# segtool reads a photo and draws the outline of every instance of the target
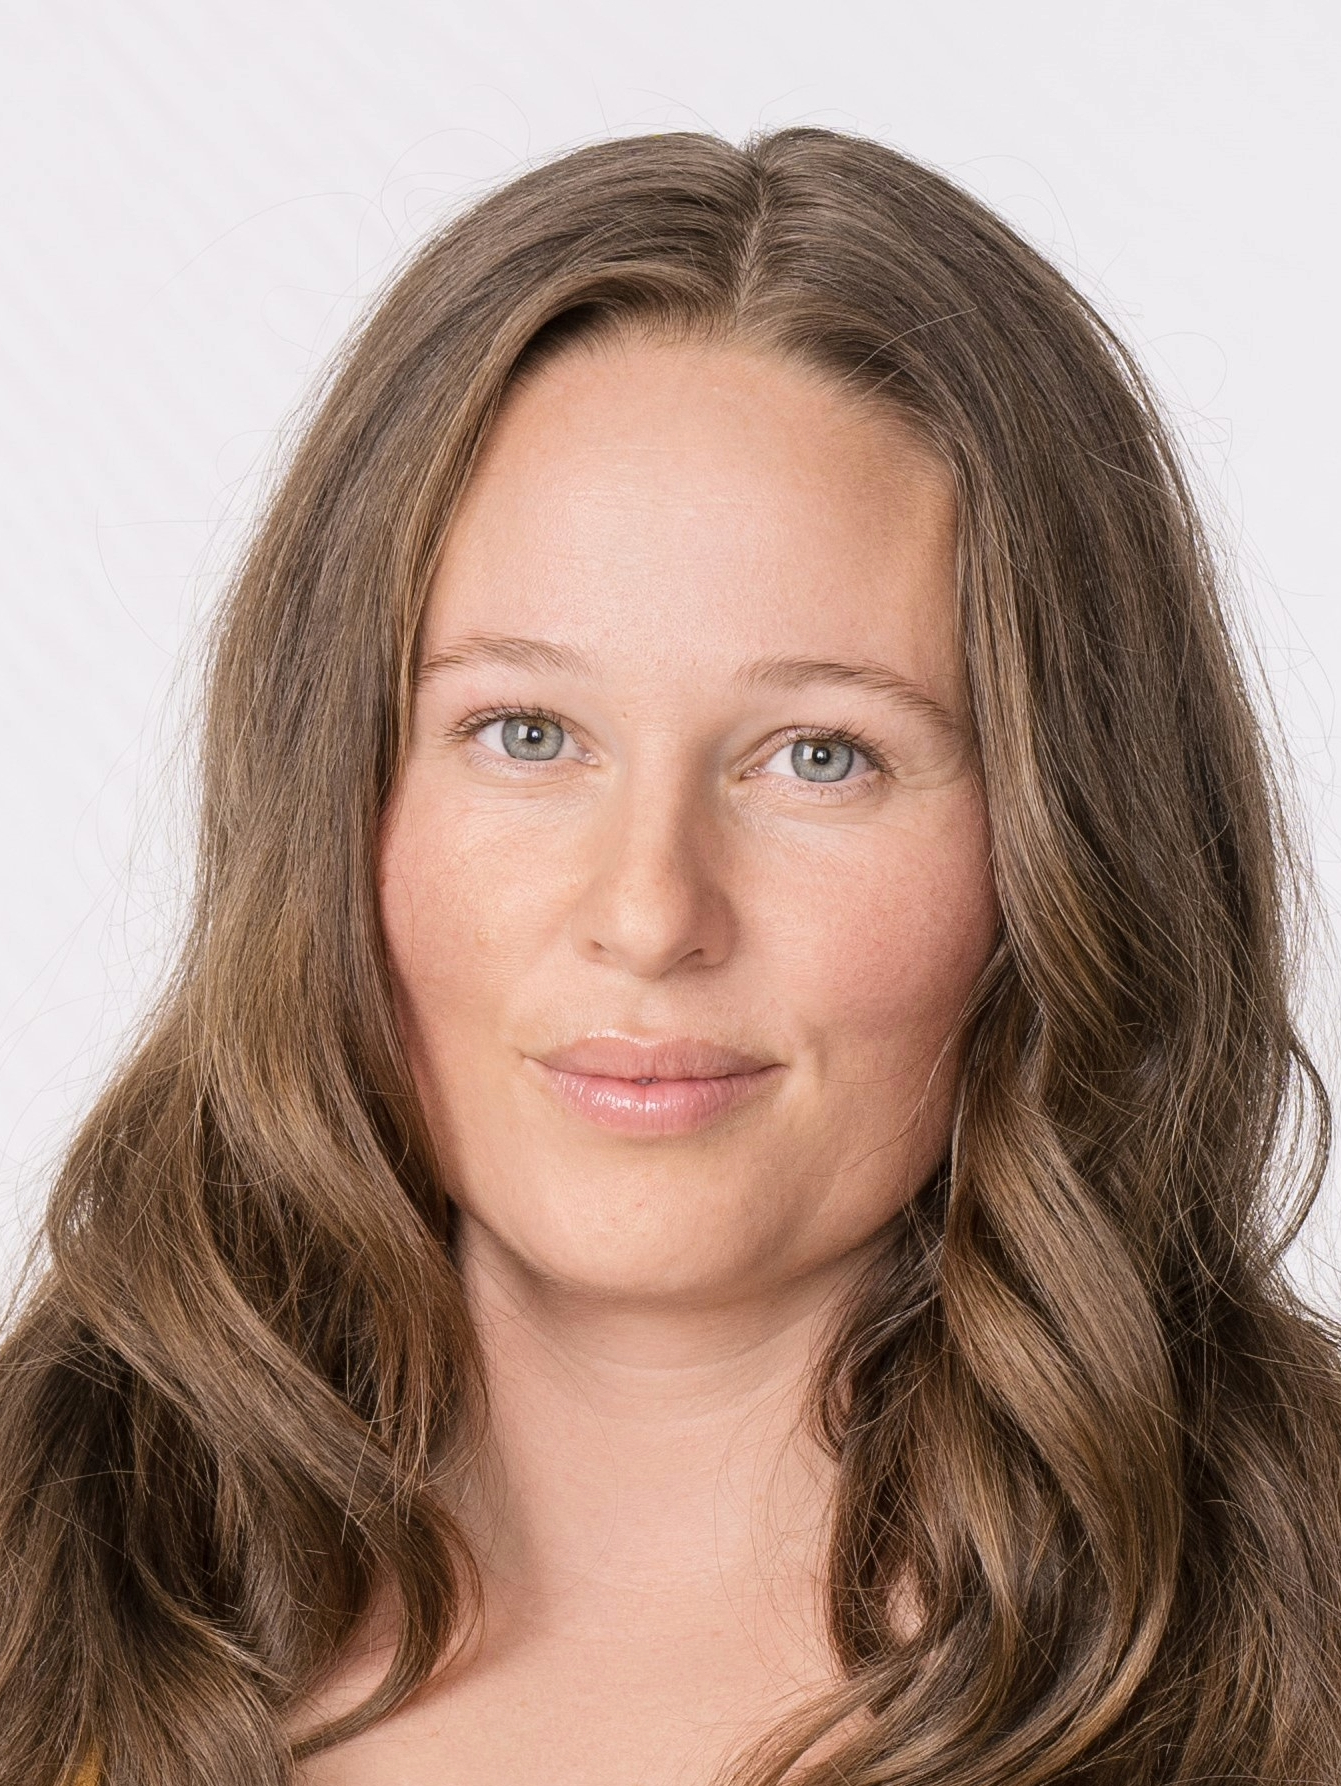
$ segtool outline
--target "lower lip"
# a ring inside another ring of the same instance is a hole
[[[661,1136],[686,1134],[704,1127],[771,1086],[784,1070],[779,1063],[754,1071],[709,1078],[662,1080],[642,1084],[634,1080],[569,1072],[536,1062],[549,1085],[566,1107],[600,1127],[626,1134]]]

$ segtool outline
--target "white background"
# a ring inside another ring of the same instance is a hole
[[[1220,532],[1243,566],[1246,613],[1283,719],[1332,924],[1341,908],[1333,691],[1341,666],[1335,547],[1341,399],[1337,344],[1340,9],[1329,0],[809,0],[475,0],[213,0],[2,0],[0,26],[0,923],[0,1274],[9,1271],[37,1216],[49,1169],[169,954],[189,862],[189,788],[180,768],[193,687],[191,649],[303,393],[358,310],[425,231],[475,192],[566,146],[633,129],[707,128],[737,139],[753,126],[808,121],[867,131],[949,171],[1048,251],[1135,343],[1178,423]],[[1340,1311],[1341,1189],[1333,1187],[1296,1260],[1319,1296]],[[1329,980],[1315,968],[1311,1004],[1330,1069]]]

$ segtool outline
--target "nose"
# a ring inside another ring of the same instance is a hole
[[[665,763],[641,775],[629,770],[620,789],[602,813],[591,840],[592,860],[573,918],[575,944],[583,957],[616,965],[638,979],[656,980],[679,968],[703,969],[723,962],[731,950],[736,921],[723,876],[724,854],[720,823],[712,811],[710,799],[688,774],[675,779]]]

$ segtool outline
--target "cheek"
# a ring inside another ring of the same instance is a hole
[[[996,940],[999,918],[990,875],[987,825],[977,792],[966,782],[921,804],[902,821],[796,853],[746,846],[726,872],[741,925],[736,963],[740,993],[766,1028],[771,1005],[779,1037],[801,1044],[825,1079],[849,1081],[857,1104],[862,1083],[917,1099]],[[417,786],[412,774],[383,831],[379,878],[382,921],[405,1041],[420,1079],[437,1080],[465,1058],[482,1067],[481,1054],[452,1044],[494,1033],[524,988],[546,1005],[540,963],[571,973],[562,935],[564,915],[579,890],[579,867],[560,827],[541,828],[464,809],[444,811],[439,792]]]
[[[379,907],[401,1028],[416,1074],[424,1087],[481,1060],[479,1037],[491,1038],[553,944],[576,867],[559,827],[523,823],[516,811],[473,810],[469,803],[447,799],[429,777],[418,779],[411,770],[398,803],[383,825],[379,865]]]
[[[428,1038],[468,1011],[480,994],[481,981],[488,981],[504,929],[493,893],[498,881],[498,862],[495,854],[472,847],[463,827],[425,798],[411,780],[383,828],[379,867],[379,902],[382,926],[401,1020],[412,1054],[419,1054]]]
[[[795,997],[806,1009],[833,1063],[859,1055],[884,1077],[926,1074],[951,1034],[998,937],[999,913],[991,878],[987,830],[979,800],[967,794],[915,822],[872,840],[875,846],[827,866],[796,904],[784,955],[792,961]]]

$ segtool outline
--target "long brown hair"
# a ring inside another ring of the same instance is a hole
[[[472,208],[418,254],[345,354],[254,538],[218,631],[205,733],[199,886],[189,944],[155,1017],[75,1140],[50,1207],[47,1266],[0,1351],[0,1781],[45,1786],[98,1746],[107,1786],[274,1786],[293,1772],[282,1724],[389,1582],[400,1623],[397,1659],[377,1696],[326,1733],[333,1741],[396,1705],[456,1643],[473,1602],[472,1565],[431,1460],[470,1454],[484,1417],[480,1375],[452,1256],[452,1192],[435,1171],[392,1018],[372,877],[378,820],[399,771],[420,605],[455,502],[510,379],[572,336],[634,328],[767,346],[899,407],[943,456],[959,491],[962,633],[993,834],[1003,939],[976,996],[949,1154],[863,1288],[814,1385],[813,1415],[839,1463],[829,1574],[830,1634],[849,1686],[735,1765],[735,1781],[957,1786],[1329,1781],[1341,1778],[1341,1377],[1331,1335],[1291,1294],[1280,1258],[1318,1186],[1328,1134],[1325,1096],[1291,1025],[1288,838],[1188,487],[1137,365],[1093,310],[1041,256],[943,176],[862,138],[798,127],[735,145],[689,132],[600,143],[527,173]],[[910,1631],[890,1611],[910,1583],[921,1617]]]

